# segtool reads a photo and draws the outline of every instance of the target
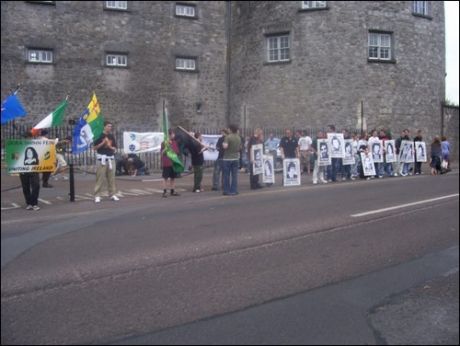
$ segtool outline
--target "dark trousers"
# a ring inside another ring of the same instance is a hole
[[[415,163],[414,167],[415,165],[414,173],[416,174],[418,174],[416,173],[421,174],[421,170],[422,162],[415,162]]]
[[[249,164],[250,174],[249,176],[250,180],[250,188],[252,189],[256,189],[260,187],[259,180],[259,176],[261,175],[254,175],[253,172],[253,165],[251,164]]]
[[[40,182],[39,173],[21,173],[20,178],[24,196],[27,205],[38,205],[38,199],[40,187]]]
[[[48,182],[51,175],[51,172],[43,172],[42,175],[42,185],[44,186],[48,185]]]
[[[194,184],[193,191],[197,190],[201,190],[201,184],[203,176],[203,166],[201,165],[195,165],[193,166],[194,176]]]

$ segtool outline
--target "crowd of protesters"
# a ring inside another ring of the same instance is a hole
[[[406,141],[423,142],[422,130],[418,130],[412,140],[409,129],[404,129],[394,142],[395,147],[383,145],[383,158],[369,167],[360,154],[380,155],[372,144],[379,140],[382,144],[393,139],[391,132],[385,129],[373,130],[369,133],[349,133],[346,129],[341,132],[346,143],[344,148],[345,156],[354,158],[353,164],[344,164],[343,159],[335,157],[330,158],[330,164],[324,165],[320,164],[321,159],[327,154],[328,147],[322,144],[331,135],[330,150],[336,149],[342,144],[333,138],[337,132],[334,125],[329,125],[326,132],[321,130],[312,139],[306,131],[298,131],[294,134],[290,129],[286,129],[283,138],[277,138],[272,132],[265,141],[263,130],[259,128],[255,129],[252,136],[242,137],[237,126],[232,125],[222,130],[216,145],[218,156],[215,162],[212,183],[212,191],[222,191],[223,195],[230,196],[238,194],[238,173],[242,170],[249,174],[250,189],[259,189],[264,187],[260,180],[260,174],[255,174],[253,170],[254,157],[251,148],[255,145],[262,145],[263,153],[272,155],[274,165],[278,160],[299,159],[301,174],[312,175],[312,184],[361,179],[369,179],[423,174],[422,163],[416,158],[422,154],[425,158],[424,146],[418,151],[413,148],[415,159],[412,163],[402,160],[386,160],[391,156],[399,158],[402,151],[401,145]],[[128,175],[146,175],[145,164],[133,153],[131,157],[126,155],[116,165],[114,155],[117,145],[111,131],[111,122],[106,122],[103,134],[94,143],[98,158],[98,165],[96,177],[95,203],[101,202],[101,190],[103,181],[107,184],[111,200],[117,201],[115,182],[115,170],[120,174],[122,167]],[[189,134],[193,141],[176,140],[174,131],[169,129],[169,148],[181,157],[184,150],[190,154],[194,175],[193,192],[202,192],[203,165],[204,161],[203,152],[209,148],[202,141],[202,135],[198,132]],[[431,157],[428,162],[433,176],[450,171],[450,145],[446,137],[435,136],[429,147]],[[40,210],[37,202],[40,184],[38,174],[34,173],[22,173],[20,177],[28,210]],[[181,175],[174,171],[173,163],[166,153],[163,143],[161,151],[162,175],[164,182],[163,197],[171,196],[180,196],[175,190],[175,179]],[[56,141],[59,153],[57,157],[58,165],[55,176],[67,168],[63,155],[71,139],[67,138],[61,141]],[[48,180],[51,173],[44,173],[43,178],[43,187],[50,187]],[[374,176],[365,175],[366,168],[372,168],[376,171]],[[42,132],[42,138],[46,138],[46,132]]]

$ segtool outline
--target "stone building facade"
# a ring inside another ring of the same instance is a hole
[[[425,1],[428,6],[426,15],[414,14],[414,1],[364,1],[290,2],[249,1],[233,3],[232,11],[231,50],[231,96],[229,101],[233,121],[244,122],[249,126],[268,124],[281,126],[308,127],[324,127],[328,124],[335,124],[339,127],[361,128],[361,112],[366,128],[381,127],[391,128],[395,132],[406,127],[412,129],[421,128],[427,134],[440,129],[439,118],[444,97],[444,79],[445,73],[444,8],[442,2]],[[369,59],[369,37],[372,33],[378,37],[382,34],[389,39],[390,49],[388,59]],[[289,56],[284,60],[270,62],[267,52],[270,41],[283,36],[288,38]],[[302,9],[303,3],[325,5]]]
[[[89,101],[92,91],[96,91],[105,117],[123,127],[135,130],[159,130],[163,100],[167,102],[171,123],[191,127],[217,128],[233,122],[242,126],[315,128],[334,123],[338,128],[387,127],[398,133],[401,128],[421,129],[428,135],[440,132],[441,104],[444,100],[445,52],[443,2],[431,1],[229,1],[128,1],[124,10],[106,8],[110,4],[126,2],[85,1],[1,1],[2,32],[1,45],[2,99],[17,82],[23,85],[21,99],[31,115],[27,121],[35,122],[44,116],[69,93],[70,99],[69,114],[76,119]],[[53,51],[53,62],[49,64],[27,62],[27,51],[38,48]],[[127,67],[107,66],[107,54],[127,60]],[[196,69],[177,69],[178,60],[180,64],[193,59]]]
[[[66,95],[70,95],[67,117],[78,118],[89,102],[92,92],[96,92],[104,117],[113,121],[120,127],[149,131],[161,129],[162,100],[166,101],[171,124],[180,124],[186,127],[221,126],[225,123],[226,95],[226,62],[227,37],[225,24],[225,3],[210,1],[186,3],[194,9],[194,16],[176,15],[176,1],[139,1],[117,2],[95,1],[1,1],[1,46],[2,98],[18,83],[22,84],[21,99],[30,114],[25,120],[35,122],[48,113],[64,99]],[[52,50],[53,60],[52,64],[27,62],[27,52],[32,49]],[[175,58],[192,58],[195,62],[196,70],[176,70]],[[107,54],[126,57],[127,66],[107,66]],[[107,8],[107,3],[115,4],[126,3],[128,9],[117,9]]]

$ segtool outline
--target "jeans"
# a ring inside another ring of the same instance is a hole
[[[393,176],[393,164],[391,163],[385,163],[384,169],[387,175],[389,176]]]
[[[340,172],[341,170],[341,159],[337,158],[332,158],[331,161],[331,165],[328,166],[327,171],[328,179],[333,181],[334,183],[336,180],[337,172]]]
[[[220,190],[222,187],[222,178],[223,164],[223,160],[221,159],[219,159],[214,162],[213,179],[212,189],[216,190]]]
[[[238,184],[238,178],[239,160],[223,160],[223,179],[224,183],[223,190],[224,188],[223,194],[237,194]]]

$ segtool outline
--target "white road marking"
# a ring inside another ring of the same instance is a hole
[[[19,205],[15,203],[11,203],[12,207],[1,207],[1,210],[7,210],[20,208],[20,206]]]
[[[38,201],[39,201],[45,204],[49,205],[53,204],[52,203],[46,200],[39,198],[38,197]]]
[[[360,217],[375,214],[384,212],[403,208],[416,205],[432,202],[445,199],[459,196],[458,192],[457,194],[448,195],[430,199],[415,202],[404,204],[398,205],[391,207],[380,209],[365,212],[356,214],[349,215],[352,217]]]

